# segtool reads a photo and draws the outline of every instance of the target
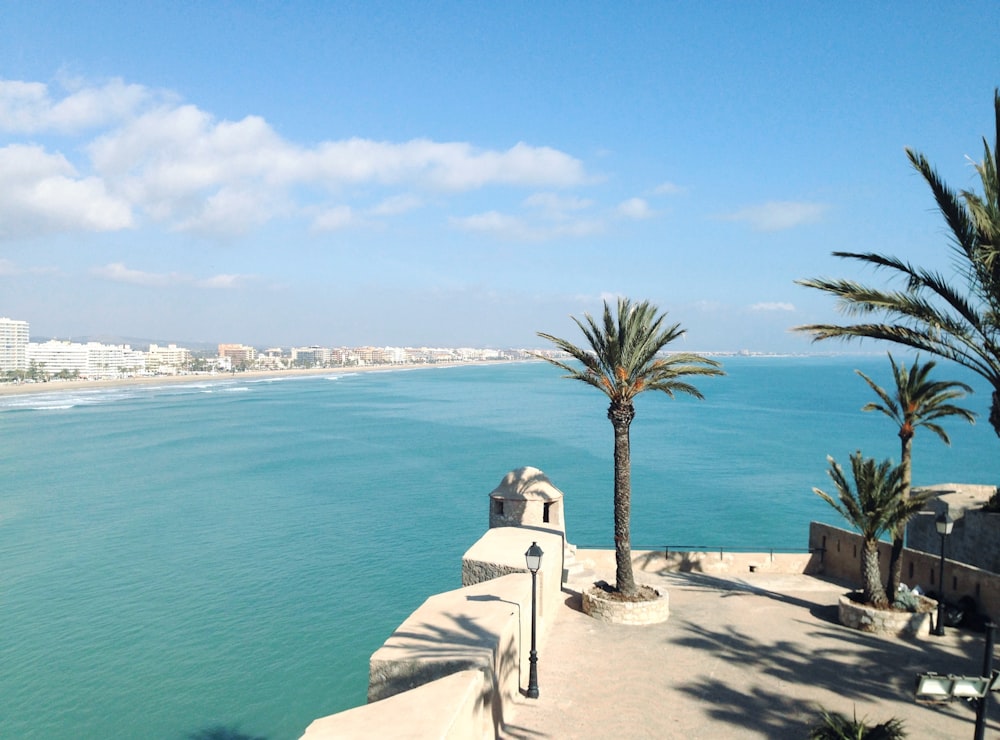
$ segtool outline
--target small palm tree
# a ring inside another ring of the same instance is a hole
[[[852,720],[838,713],[830,713],[822,710],[820,722],[809,731],[808,740],[902,740],[906,738],[903,722],[896,717],[874,726],[869,726],[864,719],[860,720],[856,717]]]
[[[892,395],[859,370],[855,371],[880,398],[882,403],[870,402],[863,407],[862,411],[879,411],[891,419],[898,427],[898,435],[901,441],[902,498],[909,498],[912,478],[912,444],[917,428],[923,427],[935,433],[946,445],[950,445],[950,437],[937,421],[952,416],[959,416],[974,425],[975,413],[950,402],[963,398],[974,390],[967,385],[956,381],[930,381],[929,376],[935,364],[932,360],[922,365],[917,358],[909,370],[905,364],[898,366],[890,352],[889,356],[895,388]],[[893,541],[886,595],[894,599],[901,580],[901,557],[904,529],[900,527],[892,531]]]
[[[1000,174],[1000,90],[994,91],[996,134],[993,149],[984,137],[984,161],[974,164],[983,189],[982,195],[963,190],[957,193],[947,186],[922,154],[906,149],[911,164],[926,181],[951,233],[958,279],[951,282],[935,271],[915,266],[899,258],[874,253],[834,252],[835,256],[850,259],[888,273],[899,280],[899,289],[885,289],[863,285],[851,280],[811,279],[796,282],[835,296],[839,309],[848,316],[865,317],[865,322],[844,325],[816,324],[796,327],[796,331],[810,332],[817,341],[831,338],[883,340],[936,355],[964,366],[983,377],[993,388],[989,422],[1000,437]]]
[[[631,465],[630,454],[630,425],[635,415],[633,400],[642,391],[661,391],[672,397],[677,393],[684,393],[700,399],[702,395],[694,386],[681,379],[690,376],[715,376],[723,374],[720,363],[693,353],[679,353],[664,357],[657,356],[665,347],[683,334],[679,324],[666,325],[666,313],[659,313],[658,308],[647,301],[634,304],[626,298],[619,298],[615,316],[608,304],[604,303],[603,321],[600,325],[591,315],[585,313],[584,320],[572,318],[582,331],[589,347],[579,347],[566,340],[541,332],[537,334],[575,359],[582,366],[573,366],[546,356],[537,356],[566,371],[566,377],[584,382],[598,389],[610,398],[607,414],[614,428],[614,532],[616,555],[616,589],[626,597],[638,594],[632,568],[630,538]]]
[[[830,467],[827,472],[837,488],[837,499],[816,487],[812,490],[843,516],[862,535],[861,575],[863,586],[863,601],[877,608],[888,608],[889,602],[881,578],[878,547],[879,538],[886,533],[902,527],[911,516],[921,509],[929,496],[929,491],[903,498],[902,467],[894,466],[890,459],[878,463],[872,458],[864,458],[859,450],[850,457],[855,484],[853,488],[846,478],[843,469],[832,457],[827,457]]]

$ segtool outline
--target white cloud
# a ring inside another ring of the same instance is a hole
[[[114,79],[101,86],[80,88],[69,92],[62,99],[54,100],[47,84],[12,80],[0,80],[0,131],[35,134],[45,132],[69,133],[104,125],[126,118],[154,96],[143,86],[126,84],[120,79]]]
[[[508,185],[526,187],[541,185],[569,186],[585,183],[588,179],[581,163],[569,155],[547,147],[533,147],[521,142],[506,151],[481,150],[462,142],[437,142],[421,139],[400,143],[379,142],[357,138],[348,140],[322,143],[316,150],[302,152],[303,176],[330,183],[372,182],[386,184],[410,182],[427,187],[453,191],[473,190],[490,185]]]
[[[794,304],[786,302],[760,302],[750,306],[750,311],[766,311],[770,312],[775,311],[779,311],[792,312],[796,310]]]
[[[367,213],[386,217],[419,207],[421,190],[447,194],[498,186],[517,188],[565,188],[594,182],[579,159],[554,148],[518,143],[506,149],[480,149],[467,142],[438,142],[424,139],[396,142],[354,138],[303,146],[282,138],[262,117],[250,115],[236,121],[219,120],[194,105],[177,103],[169,94],[116,80],[100,85],[66,85],[56,90],[43,83],[0,80],[0,131],[25,134],[44,132],[76,133],[95,129],[98,136],[74,142],[73,151],[83,151],[89,160],[74,161],[32,145],[12,145],[7,151],[30,150],[35,160],[46,162],[49,170],[44,178],[12,168],[0,173],[0,196],[8,196],[0,209],[6,235],[73,229],[111,230],[133,226],[133,216],[144,216],[171,229],[219,235],[239,234],[277,218],[307,218],[319,229],[342,228],[346,222],[342,204],[354,195],[370,197],[373,188],[403,185],[416,193],[385,198]],[[559,203],[563,211],[579,209],[590,202],[566,197]]]
[[[508,236],[520,239],[530,238],[526,223],[521,219],[513,216],[502,214],[496,211],[492,211],[461,218],[453,218],[453,223],[465,230],[491,233],[497,235]]]
[[[539,241],[567,237],[572,238],[588,236],[602,231],[604,227],[602,222],[595,220],[585,220],[538,224],[522,218],[497,212],[497,210],[462,218],[453,218],[452,223],[457,227],[465,230],[491,234],[498,237],[526,241]]]
[[[13,261],[4,258],[0,258],[0,277],[5,277],[16,276],[22,274],[23,270],[16,265]]]
[[[51,154],[34,145],[11,145],[0,149],[0,237],[16,237],[33,234],[79,231],[111,231],[130,227],[133,223],[131,210],[127,202],[108,193],[103,181],[96,177],[80,177],[74,167],[60,154]]]
[[[316,216],[313,222],[313,229],[316,231],[334,231],[346,228],[357,223],[357,220],[353,211],[349,206],[341,205],[332,208],[326,209]]]
[[[647,201],[641,198],[634,197],[619,204],[616,210],[618,215],[626,218],[637,219],[646,219],[656,214],[651,210]]]
[[[667,181],[657,186],[651,191],[655,195],[676,195],[685,193],[686,189],[672,182]]]
[[[236,287],[241,284],[246,280],[246,276],[233,274],[224,274],[197,281],[197,286],[213,289],[227,289]]]
[[[594,205],[594,201],[574,196],[566,196],[550,192],[532,194],[523,201],[523,205],[530,208],[541,210],[548,218],[561,219],[567,218],[569,214],[589,209]]]
[[[149,287],[159,287],[182,282],[189,282],[189,278],[174,273],[166,274],[151,273],[127,268],[123,263],[113,263],[90,270],[92,275],[110,281]]]
[[[768,232],[784,230],[807,224],[818,222],[829,208],[826,204],[802,202],[780,201],[774,201],[748,207],[721,217],[726,220],[748,223],[753,230]]]
[[[156,273],[137,270],[129,268],[123,263],[117,262],[100,267],[92,268],[89,272],[96,277],[113,282],[149,287],[164,287],[176,285],[190,285],[212,289],[222,289],[235,287],[246,280],[247,276],[231,274],[223,274],[203,279],[197,279],[181,273]]]
[[[375,216],[388,216],[399,215],[423,206],[423,202],[419,197],[409,194],[402,194],[387,198],[375,206],[368,210],[368,214]]]

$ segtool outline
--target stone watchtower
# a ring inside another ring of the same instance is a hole
[[[512,526],[537,527],[560,532],[565,536],[566,531],[563,505],[563,493],[555,487],[542,471],[533,467],[522,467],[507,473],[499,485],[490,494],[490,505],[489,528]]]

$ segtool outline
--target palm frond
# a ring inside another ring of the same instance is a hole
[[[625,298],[619,298],[614,312],[606,301],[600,321],[587,313],[580,319],[572,317],[585,338],[587,346],[578,346],[564,339],[539,331],[538,336],[549,341],[582,364],[584,369],[580,370],[547,356],[535,355],[567,371],[567,377],[583,381],[605,392],[611,400],[629,403],[639,392],[657,390],[672,396],[676,393],[685,393],[701,399],[701,393],[691,384],[677,379],[689,376],[708,376],[724,374],[718,361],[689,352],[660,357],[665,347],[684,334],[679,324],[667,324],[665,315],[648,301],[633,303]]]

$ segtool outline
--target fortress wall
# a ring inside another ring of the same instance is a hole
[[[498,737],[511,700],[527,687],[530,645],[532,581],[525,567],[524,553],[535,540],[545,552],[537,579],[537,640],[540,647],[551,626],[562,596],[563,539],[562,534],[522,528],[506,527],[488,531],[465,555],[471,572],[498,576],[430,597],[414,611],[370,658],[369,704],[316,720],[308,728],[302,740],[360,737]]]
[[[863,538],[857,533],[813,521],[810,525],[809,548],[822,551],[822,574],[861,585],[860,562]],[[964,595],[974,599],[981,613],[1000,619],[1000,575],[946,558],[945,567],[944,597],[948,602],[956,602]],[[902,555],[902,581],[911,588],[918,585],[925,591],[937,591],[939,582],[940,555],[904,548]],[[887,577],[891,546],[889,542],[879,542],[879,551],[883,578]]]

